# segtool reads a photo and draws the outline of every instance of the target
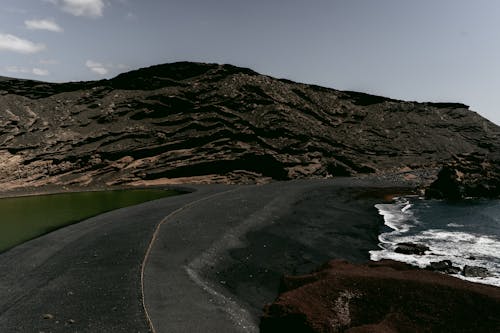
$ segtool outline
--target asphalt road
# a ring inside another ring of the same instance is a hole
[[[275,297],[280,274],[310,269],[327,257],[346,257],[353,261],[367,260],[367,250],[376,246],[379,223],[372,206],[375,198],[359,200],[358,195],[368,187],[385,187],[393,185],[364,180],[341,179],[337,180],[279,182],[265,185],[239,186],[208,185],[192,187],[193,193],[158,200],[104,214],[56,231],[16,247],[0,255],[0,332],[149,332],[252,332],[258,330],[258,315],[262,305]]]

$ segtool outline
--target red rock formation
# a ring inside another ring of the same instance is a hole
[[[271,304],[266,306],[261,322],[261,332],[347,332],[351,333],[376,332],[500,332],[500,288],[468,282],[450,276],[418,269],[408,265],[388,260],[364,265],[356,265],[336,260],[330,262],[313,274],[296,277],[285,277],[282,285],[284,292]]]

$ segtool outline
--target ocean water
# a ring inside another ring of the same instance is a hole
[[[462,268],[466,265],[473,266],[480,266],[486,268],[492,276],[485,278],[467,278],[459,274],[454,274],[456,277],[476,282],[500,286],[500,200],[472,199],[459,202],[451,202],[436,200],[428,200],[415,196],[395,198],[394,203],[374,205],[384,218],[385,225],[379,236],[379,250],[370,251],[371,260],[391,259],[415,265],[423,268],[431,262],[445,260],[451,260],[454,266]],[[394,252],[397,243],[407,242],[423,244],[431,248],[423,255],[407,255]]]

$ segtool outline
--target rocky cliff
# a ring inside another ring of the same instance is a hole
[[[436,180],[426,189],[425,193],[427,198],[447,199],[456,200],[472,197],[500,198],[500,150],[496,154],[492,153],[487,156],[483,156],[479,154],[468,154],[456,156],[452,161],[447,162],[439,172]]]
[[[248,69],[225,65],[180,62],[150,67],[122,74],[110,80],[58,84],[5,78],[0,79],[0,183],[4,187],[51,185],[127,184],[154,181],[167,182],[176,180],[237,182],[313,177],[340,176],[431,167],[458,154],[476,152],[486,155],[500,148],[500,128],[461,104],[408,102],[354,92],[340,91],[267,77]]]

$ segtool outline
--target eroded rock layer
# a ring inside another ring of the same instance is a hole
[[[182,62],[155,66],[122,74],[110,80],[56,84],[4,78],[0,82],[0,179],[4,188],[30,185],[57,184],[61,185],[120,184],[176,180],[236,182],[330,176],[343,176],[392,170],[431,167],[460,153],[478,152],[486,154],[499,149],[500,128],[461,104],[407,102],[352,92],[345,92],[268,77],[249,70],[228,65],[207,64]]]

